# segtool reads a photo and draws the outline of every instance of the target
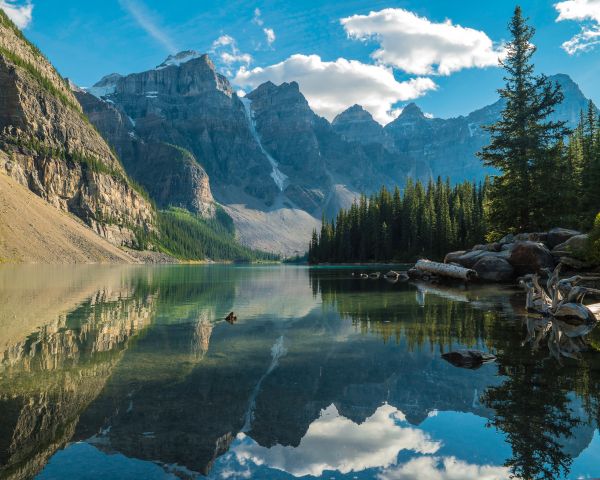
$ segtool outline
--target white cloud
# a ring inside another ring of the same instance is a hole
[[[339,414],[334,404],[322,411],[321,416],[310,425],[305,435],[297,447],[293,447],[277,445],[270,448],[263,447],[242,434],[238,435],[239,442],[232,449],[240,465],[244,465],[248,462],[284,471],[297,477],[309,475],[321,476],[324,471],[334,470],[343,474],[362,471],[369,468],[383,468],[395,465],[400,451],[410,451],[422,454],[433,454],[441,447],[441,443],[434,441],[423,431],[404,425],[405,421],[404,414],[388,404],[380,406],[375,413],[361,424],[357,424]]]
[[[400,112],[391,110],[397,102],[411,100],[422,96],[427,92],[438,88],[430,78],[415,78],[401,82],[395,79],[392,70],[383,66],[364,64],[358,61],[341,58],[333,62],[324,61],[317,55],[306,55],[296,54],[277,64],[262,68],[258,67],[251,70],[242,67],[233,80],[238,86],[255,88],[266,81],[271,81],[276,84],[286,82],[297,81],[303,94],[314,111],[330,120],[347,108],[355,104],[360,104],[373,115],[376,120],[383,124],[389,123]]]
[[[263,28],[263,31],[265,34],[268,45],[271,46],[275,40],[276,38],[276,36],[274,30],[271,28]]]
[[[273,28],[266,27],[263,19],[262,18],[262,13],[259,8],[255,8],[253,17],[252,22],[262,28],[262,30],[265,36],[268,47],[271,47],[274,42],[276,38],[275,32]],[[258,46],[260,47],[260,43]]]
[[[120,5],[131,15],[143,30],[166,49],[169,53],[174,54],[178,52],[178,48],[176,47],[175,43],[170,37],[162,28],[158,26],[151,14],[142,3],[140,3],[135,0],[119,0]]]
[[[600,43],[600,0],[569,0],[556,3],[554,6],[559,14],[555,21],[566,21],[566,20],[583,22],[580,33],[574,36],[562,44],[562,48],[570,55],[580,52],[585,52],[590,50]]]
[[[260,9],[257,6],[254,11],[253,23],[254,23],[259,26],[263,26],[264,24],[264,22],[261,17],[262,14]]]
[[[407,10],[389,8],[375,12],[371,12],[367,15],[356,15],[339,20],[349,37],[365,41],[374,39],[381,47],[371,55],[377,62],[398,68],[408,73],[422,75],[447,75],[465,68],[498,66],[498,59],[505,55],[504,47],[495,45],[485,32],[453,24],[450,19],[440,23],[434,23]]]
[[[481,466],[470,464],[452,457],[443,457],[427,456],[413,459],[402,465],[382,471],[378,476],[378,480],[462,480],[466,479],[489,480],[502,480],[511,478],[509,469],[505,467],[486,465]]]
[[[253,59],[250,54],[241,52],[238,48],[236,40],[231,35],[220,35],[212,44],[210,52],[211,53],[217,56],[223,66],[229,67],[236,65],[244,64],[246,67],[249,66]],[[227,70],[226,73],[231,77],[231,72]]]
[[[0,0],[0,7],[15,24],[20,29],[25,29],[32,22],[33,5],[29,0],[23,4],[20,4],[13,0]]]
[[[576,20],[580,21],[587,20],[593,20],[598,23],[600,23],[600,0],[569,0],[556,3],[554,6],[559,13],[556,21],[571,20]]]

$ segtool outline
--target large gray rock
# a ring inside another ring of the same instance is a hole
[[[444,263],[458,263],[458,261],[457,260],[465,254],[468,252],[466,250],[463,250],[459,251],[449,252],[444,259]]]
[[[473,268],[476,263],[483,258],[489,257],[490,258],[498,258],[509,259],[510,253],[506,251],[496,252],[492,251],[480,250],[473,250],[459,256],[454,257],[454,262],[466,268]]]
[[[556,256],[569,256],[580,260],[585,259],[588,245],[588,234],[578,234],[580,235],[571,236],[569,239],[555,247],[552,252]]]
[[[581,235],[581,232],[575,230],[560,228],[552,228],[548,233],[547,242],[548,246],[552,249],[556,247],[556,246],[565,242],[574,236]]]
[[[509,250],[509,256],[508,260],[515,270],[517,275],[524,275],[530,273],[540,273],[544,268],[553,269],[555,265],[554,258],[546,246],[541,243],[526,241],[516,242],[511,250]]]
[[[488,255],[481,258],[474,264],[473,268],[477,273],[479,278],[486,281],[499,282],[503,282],[508,281],[514,278],[514,269],[510,263],[506,259],[499,257]]]

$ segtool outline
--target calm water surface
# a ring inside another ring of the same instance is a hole
[[[169,266],[151,267],[72,267],[0,267],[0,478],[79,479],[202,479],[289,479],[293,478],[441,480],[527,478],[600,478],[600,353],[589,353],[580,363],[569,360],[560,365],[543,348],[536,353],[522,343],[526,335],[522,294],[507,287],[453,288],[352,279],[349,269],[310,269],[302,267]],[[440,359],[441,352],[467,346],[497,353],[498,361],[475,370],[459,369]],[[238,322],[228,323],[223,318],[233,310]],[[591,343],[600,347],[598,331]]]

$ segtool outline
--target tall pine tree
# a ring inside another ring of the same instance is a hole
[[[499,233],[512,232],[521,232],[543,227],[536,219],[536,215],[542,208],[552,208],[552,189],[555,185],[542,184],[541,177],[554,167],[560,152],[555,146],[567,133],[564,122],[549,121],[548,117],[563,98],[560,86],[551,83],[545,75],[535,75],[532,59],[536,49],[532,42],[534,31],[527,23],[518,5],[508,28],[513,39],[507,46],[507,56],[500,62],[508,74],[505,76],[506,86],[498,92],[505,102],[500,121],[486,128],[491,132],[491,143],[479,153],[486,165],[494,167],[500,171],[500,175],[494,178],[489,194],[489,212],[492,231]]]

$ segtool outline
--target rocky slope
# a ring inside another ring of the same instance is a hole
[[[191,153],[183,148],[160,141],[145,141],[135,133],[135,122],[113,104],[102,100],[83,90],[75,88],[74,93],[90,120],[113,147],[122,160],[129,175],[141,184],[160,208],[172,206],[185,208],[192,212],[198,213],[205,217],[213,217],[215,210],[215,205],[206,172]]]
[[[100,135],[88,121],[68,85],[34,46],[28,42],[4,14],[0,11],[0,153],[0,174],[8,175],[59,209],[72,213],[80,218],[97,233],[115,245],[137,245],[137,233],[153,231],[154,214],[149,202],[132,187],[122,166]]]
[[[67,213],[55,208],[25,187],[4,174],[0,172],[0,265],[4,262],[56,264],[91,263],[139,263],[134,257],[99,236],[81,222]],[[0,164],[2,160],[2,152],[0,152]]]

